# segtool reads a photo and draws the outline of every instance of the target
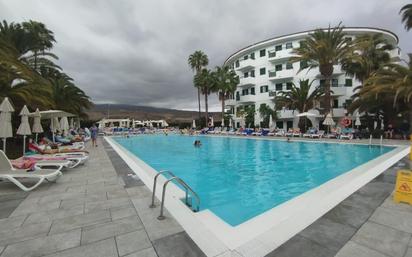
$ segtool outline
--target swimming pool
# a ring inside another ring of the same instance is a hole
[[[199,194],[201,201],[201,210],[208,209],[224,221],[232,226],[236,226],[250,219],[321,185],[328,181],[353,169],[394,149],[394,147],[347,144],[316,143],[306,142],[289,142],[274,140],[255,140],[240,138],[200,136],[196,137],[173,135],[147,135],[128,138],[113,138],[116,142],[145,162],[156,170],[170,170],[187,183]],[[202,144],[201,148],[195,148],[193,144],[194,140],[201,140]]]

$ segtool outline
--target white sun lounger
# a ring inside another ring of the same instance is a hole
[[[4,152],[0,150],[0,179],[8,180],[13,183],[17,186],[24,191],[30,191],[34,189],[44,182],[44,180],[49,181],[55,181],[58,177],[62,175],[61,169],[64,167],[60,166],[56,169],[38,169],[34,171],[30,172],[20,169],[14,169],[10,161],[4,153]],[[33,186],[29,187],[22,184],[18,179],[32,179],[39,180]]]

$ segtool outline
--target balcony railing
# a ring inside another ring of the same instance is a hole
[[[269,78],[276,77],[276,71],[270,71],[268,72]]]

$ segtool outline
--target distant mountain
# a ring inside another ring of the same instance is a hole
[[[175,123],[190,122],[194,119],[198,118],[198,111],[188,111],[172,109],[152,107],[146,106],[140,106],[120,104],[95,104],[95,106],[87,112],[90,120],[99,120],[108,116],[111,118],[127,118],[141,120],[151,120],[163,119],[169,122]],[[214,112],[209,115],[213,115],[214,119],[220,119],[220,113]],[[202,112],[202,117],[204,115]]]

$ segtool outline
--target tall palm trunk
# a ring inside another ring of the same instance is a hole
[[[223,92],[221,96],[222,107],[222,111],[221,116],[222,114],[222,121],[224,118],[224,112],[225,108],[224,110],[225,104],[225,95]]]
[[[329,77],[328,76],[325,80],[325,110],[325,114],[327,114],[331,112],[331,94],[330,90],[331,86],[331,78]]]
[[[201,89],[197,88],[198,92],[198,113],[199,123],[201,120],[201,105],[200,100],[201,102],[200,95],[200,90]]]
[[[209,120],[208,113],[208,92],[206,88],[205,93],[205,117],[207,127],[208,125],[208,118]]]

